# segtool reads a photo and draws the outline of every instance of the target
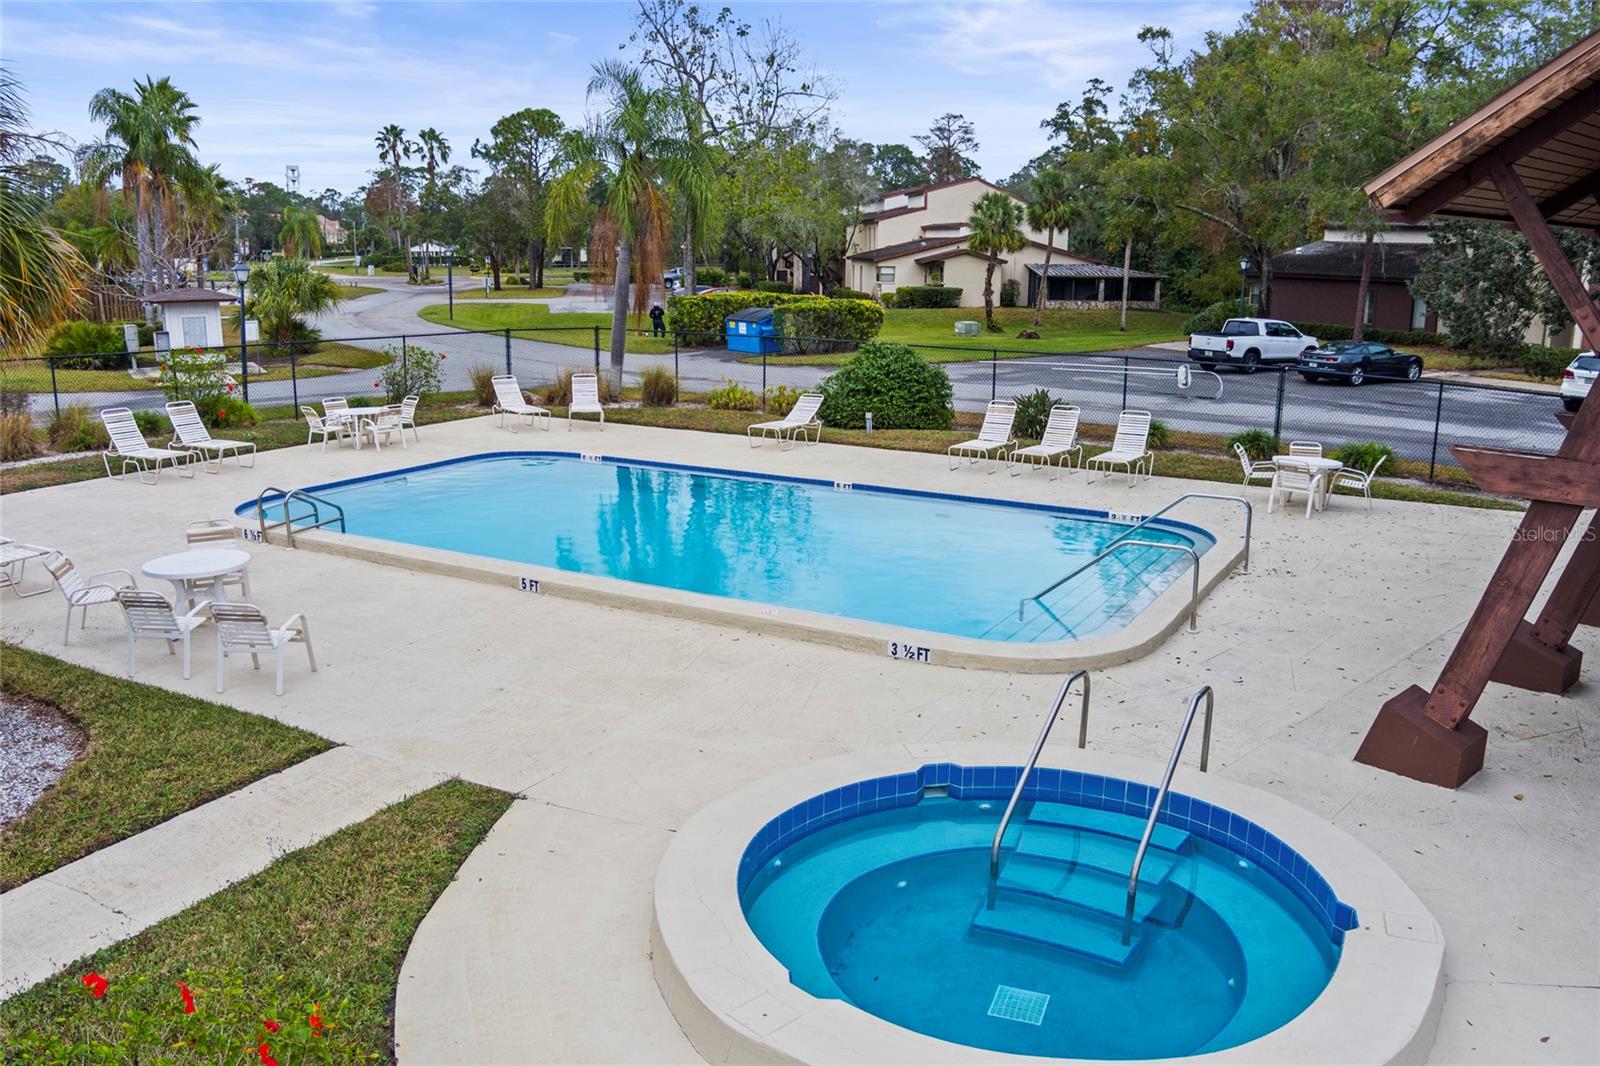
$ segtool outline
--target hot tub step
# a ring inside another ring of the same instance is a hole
[[[1142,835],[1146,819],[1130,815],[1061,803],[1037,802],[1027,818],[1027,823],[1050,825],[1086,830],[1131,840],[1137,842]],[[1190,833],[1162,824],[1157,824],[1151,839],[1151,846],[1177,852],[1189,841]]]
[[[1141,929],[1135,924],[1129,945],[1121,944],[1120,921],[1111,921],[1072,907],[1065,907],[1042,898],[1004,894],[998,899],[993,910],[980,904],[971,927],[985,932],[1031,942],[1071,952],[1116,966],[1125,965],[1139,946]]]
[[[1106,917],[1121,919],[1125,913],[1127,876],[1082,867],[1070,868],[1057,861],[1014,854],[1006,864],[998,880],[999,887],[1008,892],[1037,897],[1075,906]],[[1156,886],[1146,887],[1141,875],[1141,891],[1136,895],[1134,921],[1143,922],[1161,903],[1164,897]]]
[[[1045,824],[1029,824],[1017,840],[1015,854],[1103,871],[1125,877],[1131,869],[1137,846],[1136,840]],[[1147,852],[1140,874],[1140,885],[1159,885],[1164,883],[1174,868],[1185,859],[1174,852],[1153,848]]]

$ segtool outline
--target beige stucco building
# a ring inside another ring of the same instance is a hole
[[[866,206],[846,256],[845,286],[881,297],[903,286],[943,285],[961,288],[961,307],[982,307],[986,259],[967,248],[973,203],[992,190],[1012,195],[979,177],[950,182],[892,191]],[[1122,269],[1068,251],[1069,233],[1057,231],[1052,251],[1046,306],[1080,308],[1113,307],[1121,303]],[[1046,234],[1023,225],[1029,246],[1001,260],[993,280],[996,303],[1005,280],[1017,281],[1024,301],[1031,304],[1041,281],[1047,245]],[[1130,306],[1144,310],[1160,307],[1160,278],[1155,275],[1135,270],[1131,273]]]

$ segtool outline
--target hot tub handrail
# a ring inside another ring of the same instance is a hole
[[[1126,946],[1130,941],[1140,871],[1157,822],[1157,818],[1169,792],[1172,779],[1202,697],[1205,702],[1205,715],[1200,762],[1200,772],[1208,772],[1209,753],[1214,705],[1214,692],[1209,684],[1197,691],[1191,698],[1178,736],[1171,753],[1134,857],[1127,886],[1125,911],[1121,943]]]
[[[1082,678],[1082,689],[1078,748],[1086,747],[1087,724],[1091,684],[1087,669],[1079,669],[1067,677],[1061,687],[1009,799],[994,837],[991,849],[989,881],[989,907],[994,906],[994,889],[998,878],[1000,853],[1003,839],[1029,777],[1032,773],[1074,682]]]

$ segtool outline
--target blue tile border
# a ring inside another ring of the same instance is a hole
[[[1008,800],[1022,771],[1018,766],[963,766],[952,763],[928,763],[914,771],[853,782],[810,798],[771,818],[747,845],[739,864],[737,890],[742,897],[758,872],[784,849],[825,828],[876,811],[911,806],[920,802],[925,787],[947,787],[949,796],[959,800]],[[1291,847],[1263,827],[1231,811],[1181,793],[1171,792],[1157,821],[1229,849],[1272,875],[1307,906],[1334,944],[1342,944],[1344,932],[1358,926],[1357,911],[1339,899],[1326,878]],[[1062,803],[1147,818],[1155,790],[1149,785],[1075,771],[1038,768],[1022,791],[1023,800]]]

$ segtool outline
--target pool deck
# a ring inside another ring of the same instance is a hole
[[[951,742],[1000,741],[1025,756],[1058,678],[920,664],[702,621],[668,618],[315,552],[248,544],[257,599],[274,620],[302,610],[312,622],[321,672],[290,656],[285,697],[273,696],[271,673],[231,663],[224,702],[301,726],[423,776],[453,774],[521,794],[418,930],[399,984],[396,1035],[401,1062],[700,1062],[656,989],[649,958],[653,874],[675,830],[709,801],[782,767],[868,748],[903,745],[911,762]],[[1324,514],[1267,513],[1259,486],[1251,573],[1227,577],[1201,605],[1199,633],[1176,633],[1147,657],[1095,671],[1089,745],[1108,752],[1163,761],[1188,694],[1205,682],[1218,687],[1213,773],[1275,793],[1342,827],[1396,869],[1443,926],[1447,987],[1433,1062],[1592,1062],[1600,1059],[1600,916],[1592,901],[1597,828],[1600,634],[1582,628],[1574,642],[1592,658],[1585,681],[1563,698],[1491,686],[1474,717],[1491,731],[1485,770],[1459,792],[1424,786],[1351,761],[1376,707],[1408,683],[1431,683],[1517,521],[1511,513],[1340,499]],[[6,536],[65,548],[84,570],[130,567],[181,547],[185,522],[224,515],[268,484],[299,486],[487,450],[559,449],[1144,513],[1204,483],[1158,479],[1145,483],[947,471],[943,456],[832,446],[749,450],[742,437],[619,426],[510,434],[483,419],[426,427],[411,449],[264,452],[255,469],[145,484],[97,480],[0,499]],[[5,596],[3,637],[111,673],[123,672],[125,634],[114,606],[91,610],[89,628],[62,648],[60,598]],[[192,681],[147,644],[138,680],[213,698],[212,653],[201,640]],[[1196,502],[1178,515],[1226,535],[1239,521],[1223,506]],[[1073,766],[1071,740],[1063,734],[1046,752],[1047,765]]]

